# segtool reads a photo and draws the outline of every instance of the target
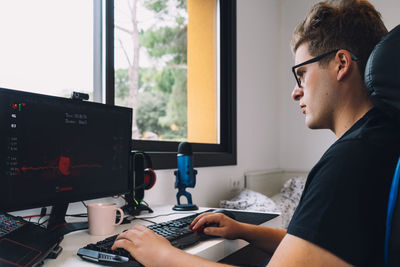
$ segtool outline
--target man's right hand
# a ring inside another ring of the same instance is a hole
[[[194,219],[190,226],[193,231],[201,232],[202,231],[208,235],[219,236],[228,239],[236,239],[241,238],[242,231],[241,231],[243,224],[234,220],[223,214],[219,213],[208,212],[200,215]]]

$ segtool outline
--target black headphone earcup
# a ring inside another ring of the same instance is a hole
[[[147,190],[151,189],[154,185],[156,181],[156,174],[153,169],[149,168],[148,168],[144,170],[144,189]]]

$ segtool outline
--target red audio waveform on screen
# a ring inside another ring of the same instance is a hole
[[[69,157],[61,156],[60,157],[58,161],[58,166],[49,166],[29,167],[21,167],[20,170],[25,173],[25,172],[30,171],[40,171],[53,169],[57,169],[61,172],[60,173],[66,176],[70,175],[72,169],[93,168],[102,168],[103,166],[99,164],[85,164],[73,165],[71,164],[71,160]]]

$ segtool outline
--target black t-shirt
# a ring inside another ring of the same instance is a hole
[[[327,150],[309,174],[302,197],[288,228],[288,233],[309,241],[327,250],[353,265],[362,266],[383,266],[384,238],[387,206],[389,191],[397,160],[400,153],[400,126],[377,109],[373,108],[358,121],[339,139]]]

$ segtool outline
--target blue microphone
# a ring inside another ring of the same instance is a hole
[[[178,147],[177,162],[178,169],[174,173],[176,177],[175,188],[178,188],[177,199],[178,204],[173,207],[174,210],[196,210],[199,208],[192,203],[192,199],[190,193],[186,191],[186,187],[194,188],[196,183],[196,177],[197,171],[193,167],[193,156],[191,144],[187,142],[181,142]],[[180,196],[186,196],[188,204],[180,204]]]
[[[187,142],[183,142],[179,144],[178,148],[177,163],[179,176],[179,180],[177,179],[175,184],[175,188],[178,188],[178,183],[181,183],[187,187],[193,188],[195,187],[197,171],[193,169],[193,155],[192,151],[191,144]]]

